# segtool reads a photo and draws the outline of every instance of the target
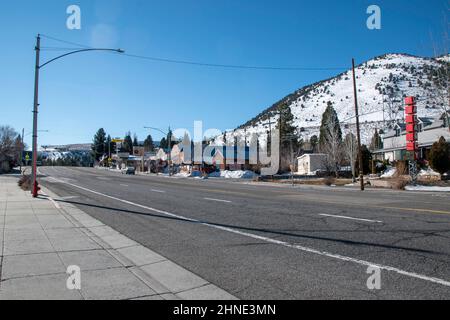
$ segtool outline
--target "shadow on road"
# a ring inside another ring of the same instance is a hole
[[[304,239],[319,240],[334,242],[349,245],[375,247],[388,249],[403,250],[418,253],[426,253],[440,255],[447,255],[442,253],[433,251],[399,246],[382,244],[364,242],[349,240],[307,235],[303,235],[295,233],[267,229],[247,227],[227,224],[223,224],[193,219],[192,220],[168,216],[157,214],[126,209],[122,209],[97,205],[74,201],[55,199],[55,201],[70,204],[95,208],[108,210],[151,217],[155,218],[178,221],[187,223],[200,224],[208,224],[214,226],[246,231],[251,231],[292,237]],[[345,232],[349,232],[347,229]],[[430,233],[430,230],[426,231]],[[397,232],[396,230],[391,232]]]

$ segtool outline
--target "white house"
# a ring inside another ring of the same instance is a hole
[[[298,163],[298,169],[297,173],[300,175],[314,175],[319,170],[326,170],[326,165],[327,155],[325,154],[306,154],[304,155],[303,155],[297,159]]]

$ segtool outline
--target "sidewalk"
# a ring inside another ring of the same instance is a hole
[[[34,200],[30,193],[22,191],[17,185],[18,177],[10,176],[0,176],[0,300],[22,299],[51,300],[67,299],[72,300],[105,300],[128,299],[171,300],[175,299],[190,300],[216,299],[220,300],[237,299],[230,294],[103,224],[72,205],[58,201],[56,196],[44,188],[41,193],[46,194]],[[68,290],[67,282],[70,276],[67,272],[68,266],[76,266],[80,268],[81,289]]]

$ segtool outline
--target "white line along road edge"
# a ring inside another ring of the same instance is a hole
[[[78,189],[102,196],[127,204],[165,215],[184,220],[225,231],[263,241],[315,254],[344,261],[351,262],[364,266],[379,268],[379,269],[394,272],[406,276],[431,282],[450,287],[450,282],[445,280],[402,270],[394,267],[377,264],[366,261],[314,249],[269,238],[237,230],[227,227],[220,226],[208,223],[178,215],[165,211],[142,205],[108,195],[83,187],[51,177],[50,178],[57,182],[69,185]]]
[[[336,215],[324,214],[319,214],[320,216],[336,218],[346,219],[353,220],[368,222],[379,223],[383,223],[383,221],[373,220],[357,218],[345,216]]]

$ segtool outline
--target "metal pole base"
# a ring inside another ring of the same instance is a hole
[[[40,189],[38,185],[38,183],[36,180],[34,184],[33,183],[32,194],[33,198],[37,198],[38,197],[38,193]]]

